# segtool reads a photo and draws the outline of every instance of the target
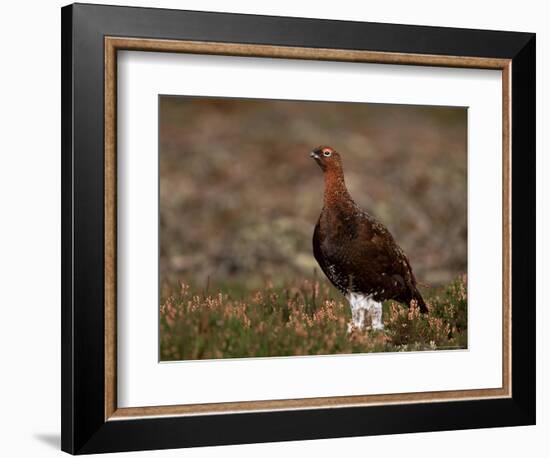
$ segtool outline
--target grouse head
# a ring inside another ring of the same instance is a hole
[[[333,172],[342,173],[342,164],[341,159],[339,153],[332,148],[327,146],[319,146],[310,153],[310,157],[314,159],[323,171],[324,172]]]

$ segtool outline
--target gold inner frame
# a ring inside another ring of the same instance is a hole
[[[104,104],[104,156],[105,272],[105,391],[104,404],[105,420],[132,419],[155,416],[172,416],[241,413],[259,411],[288,410],[364,406],[387,404],[469,400],[511,397],[511,181],[511,59],[413,54],[349,50],[188,41],[114,37],[105,37]],[[502,162],[503,244],[502,248],[503,262],[502,270],[503,278],[502,303],[503,310],[502,345],[502,375],[503,385],[499,388],[405,393],[397,394],[363,395],[274,400],[118,408],[117,401],[117,365],[116,262],[117,228],[116,224],[117,202],[116,110],[117,104],[117,50],[124,50],[274,58],[433,66],[440,66],[502,70]]]

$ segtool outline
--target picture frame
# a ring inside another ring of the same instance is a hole
[[[278,17],[78,4],[62,7],[62,421],[62,450],[75,454],[326,438],[535,424],[535,34],[526,33]],[[503,171],[502,252],[502,386],[498,388],[430,392],[217,403],[119,408],[117,402],[117,117],[117,54],[122,50],[338,62],[358,62],[438,67],[495,69],[502,72],[502,157]]]

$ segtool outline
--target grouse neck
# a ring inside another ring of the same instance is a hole
[[[325,186],[324,187],[324,203],[325,207],[330,207],[336,205],[346,204],[348,203],[352,204],[353,202],[345,184],[343,173],[336,171],[327,171],[324,175]]]

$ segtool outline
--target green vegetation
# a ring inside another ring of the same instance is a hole
[[[384,303],[384,331],[348,329],[350,317],[349,305],[341,295],[325,283],[320,284],[315,278],[276,287],[268,283],[260,290],[248,293],[227,288],[217,293],[194,290],[184,284],[176,291],[167,291],[160,307],[161,361],[180,360],[306,355],[411,351],[467,348],[467,285],[465,275],[448,285],[436,290],[425,290],[423,293],[430,308],[429,315],[422,315],[416,307],[409,308],[391,301]]]

